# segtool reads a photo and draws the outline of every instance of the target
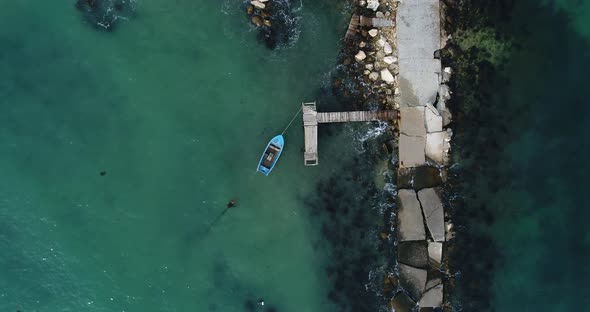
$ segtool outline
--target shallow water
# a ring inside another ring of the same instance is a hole
[[[286,134],[286,150],[269,178],[253,172],[267,140],[281,132],[303,101],[322,98],[334,107],[340,105],[326,92],[348,18],[342,7],[331,3],[305,2],[296,12],[302,20],[299,38],[292,46],[271,51],[256,41],[256,33],[249,25],[240,1],[176,1],[174,5],[152,0],[142,0],[130,20],[119,20],[113,31],[105,32],[90,26],[72,3],[39,2],[33,6],[20,2],[4,3],[0,12],[0,40],[6,48],[0,51],[0,65],[5,77],[1,83],[0,166],[4,176],[0,183],[0,311],[246,311],[255,309],[258,298],[265,298],[267,311],[338,311],[335,303],[356,300],[365,294],[340,294],[340,300],[328,298],[334,279],[327,274],[328,264],[340,263],[333,253],[355,250],[354,244],[336,248],[325,241],[319,224],[331,219],[323,210],[318,182],[331,181],[336,189],[358,188],[333,178],[352,165],[362,149],[355,130],[370,131],[374,126],[331,126],[320,132],[320,167],[303,168],[301,123],[298,118]],[[231,198],[237,198],[238,207],[230,210],[211,226]],[[367,204],[362,194],[350,198],[355,209]],[[363,281],[347,281],[364,290]],[[320,210],[314,218],[310,207]],[[366,266],[359,274],[368,275]]]

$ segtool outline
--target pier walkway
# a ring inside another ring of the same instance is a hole
[[[341,112],[317,112],[316,102],[302,103],[303,118],[305,141],[304,164],[307,166],[313,166],[318,165],[318,149],[317,130],[318,124],[325,123],[363,122],[369,121],[388,120],[393,120],[396,116],[396,111],[363,111]]]

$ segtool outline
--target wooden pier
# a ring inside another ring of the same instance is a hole
[[[396,118],[396,111],[377,111],[379,112],[367,111],[337,112],[322,112],[318,113],[315,101],[307,103],[303,103],[302,106],[305,141],[304,162],[305,166],[313,166],[318,165],[318,149],[317,130],[318,124],[323,123],[362,122],[384,120],[392,120]]]
[[[345,37],[345,40],[348,40],[354,37],[354,35],[358,33],[359,29],[359,26],[364,27],[375,27],[379,28],[386,27],[392,27],[395,25],[391,19],[384,18],[370,17],[360,16],[356,14],[353,14],[349,23]]]

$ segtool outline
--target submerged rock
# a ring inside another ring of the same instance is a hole
[[[251,22],[258,27],[262,27],[263,23],[262,19],[260,19],[262,18],[258,16],[254,16],[251,18]]]
[[[85,20],[97,28],[112,31],[117,24],[119,20],[127,20],[133,16],[134,16],[136,9],[136,0],[76,0],[76,7],[79,11],[83,12]]]
[[[432,166],[419,166],[421,167],[409,168],[398,168],[398,188],[412,188],[418,190],[425,188],[440,186],[443,182],[443,173],[440,168]]]

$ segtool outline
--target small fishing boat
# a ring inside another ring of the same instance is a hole
[[[282,134],[276,136],[270,140],[261,158],[258,166],[257,171],[261,172],[268,176],[274,167],[280,156],[284,145],[284,139]]]

